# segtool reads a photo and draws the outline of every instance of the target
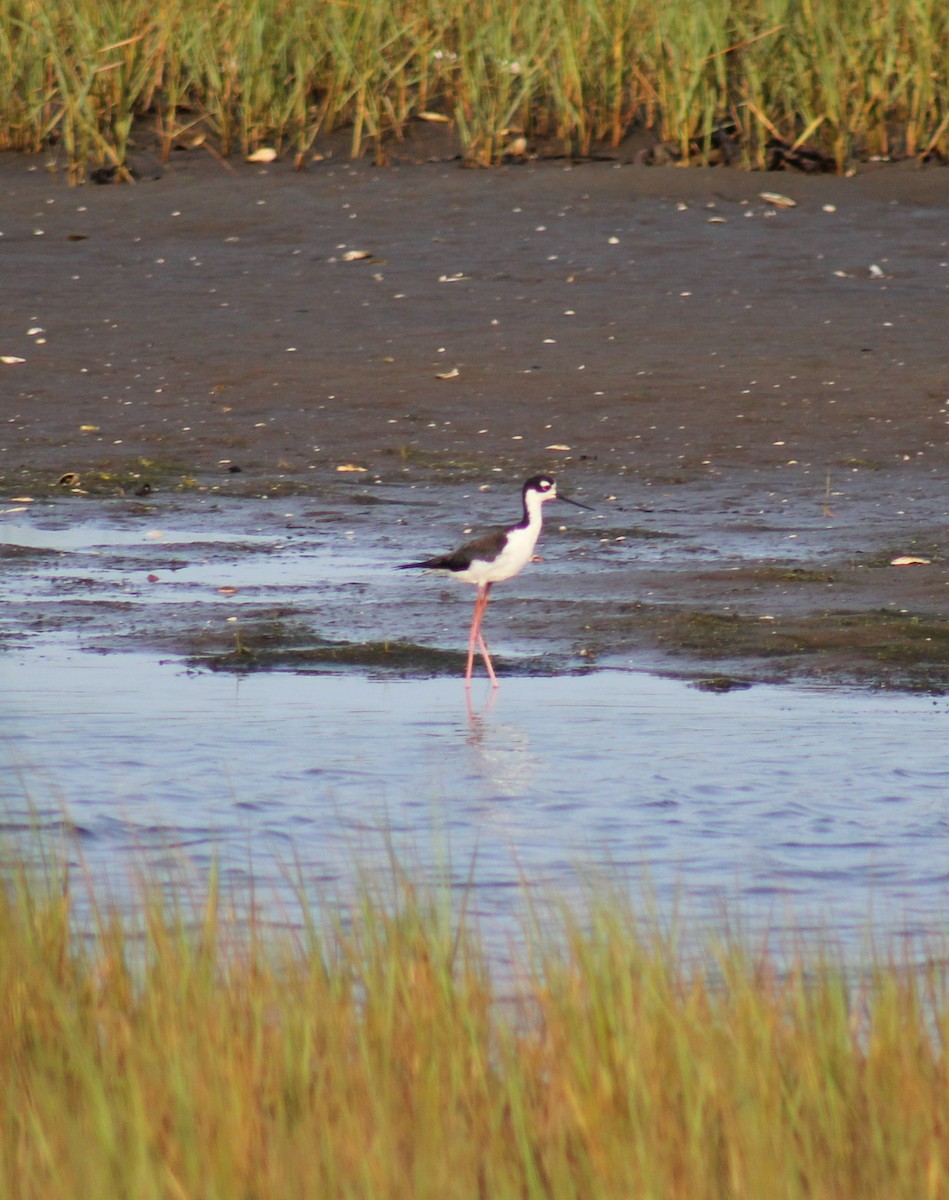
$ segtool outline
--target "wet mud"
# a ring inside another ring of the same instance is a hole
[[[445,163],[379,168],[330,160],[300,176],[283,165],[229,169],[198,155],[178,158],[161,178],[126,187],[68,189],[36,159],[0,159],[4,277],[0,386],[0,647],[57,637],[96,651],[145,648],[216,669],[452,674],[462,667],[472,591],[438,578],[405,578],[396,564],[451,547],[474,529],[514,519],[520,479],[546,469],[594,512],[549,512],[539,563],[495,591],[485,625],[500,671],[516,674],[649,666],[723,689],[750,681],[807,678],[936,691],[949,689],[946,315],[949,298],[949,170],[882,166],[852,178],[781,176],[793,208],[761,200],[776,178],[729,171],[546,162],[473,173]]]

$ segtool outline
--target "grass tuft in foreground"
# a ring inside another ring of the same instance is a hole
[[[82,931],[66,891],[15,872],[0,899],[0,1194],[26,1200],[79,1197],[193,1198],[414,1197],[527,1197],[786,1198],[939,1197],[949,1190],[949,1082],[943,1049],[949,1021],[945,971],[934,966],[909,970],[883,957],[854,984],[830,958],[817,955],[788,967],[734,944],[711,945],[687,963],[670,937],[643,938],[629,909],[605,896],[580,920],[572,916],[515,971],[513,993],[498,997],[473,928],[404,883],[385,901],[368,888],[353,909],[303,918],[300,929],[279,931],[227,909],[215,884],[186,912],[148,895],[138,918],[99,914],[93,934]]]

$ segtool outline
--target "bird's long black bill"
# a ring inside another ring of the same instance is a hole
[[[568,503],[579,508],[589,511],[593,511],[592,507],[575,500],[558,492],[557,499]]]

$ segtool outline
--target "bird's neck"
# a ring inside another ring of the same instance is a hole
[[[543,519],[543,499],[535,492],[529,492],[523,499],[523,515],[519,527],[535,529],[539,532]]]

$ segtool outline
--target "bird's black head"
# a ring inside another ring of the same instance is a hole
[[[555,480],[551,476],[543,474],[538,474],[527,479],[523,485],[522,491],[526,497],[527,492],[535,492],[541,496],[549,496],[553,499],[557,494],[557,489]]]
[[[552,476],[544,474],[533,475],[523,484],[523,495],[526,506],[529,493],[535,493],[542,501],[558,499],[580,508],[588,509],[588,506],[558,493],[556,482]]]

